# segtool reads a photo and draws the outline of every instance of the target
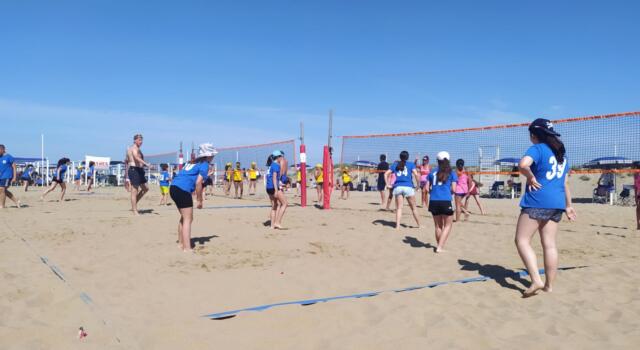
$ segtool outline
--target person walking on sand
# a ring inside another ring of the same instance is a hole
[[[378,175],[377,182],[377,189],[380,194],[380,209],[385,208],[385,204],[387,201],[387,192],[385,178],[385,174],[388,169],[389,171],[389,165],[386,161],[386,155],[382,153],[379,157],[379,162],[377,166],[376,171]]]
[[[427,207],[429,202],[429,184],[428,177],[431,171],[431,167],[428,162],[430,161],[429,156],[425,155],[422,159],[422,163],[419,167],[420,178],[421,200],[421,204],[423,207]]]
[[[415,163],[407,162],[409,158],[409,153],[403,150],[400,154],[400,162],[395,162],[385,174],[386,183],[388,188],[393,188],[393,196],[395,197],[396,207],[396,219],[395,228],[396,230],[400,228],[400,222],[402,214],[403,199],[406,198],[418,228],[420,228],[420,223],[417,212],[415,197],[415,187],[413,181],[414,177],[418,183],[419,181],[419,174],[416,169]],[[392,186],[390,177],[393,173],[395,176],[395,181]]]
[[[458,179],[455,190],[455,217],[454,222],[459,222],[461,213],[465,214],[464,215],[465,221],[469,218],[469,212],[463,203],[463,199],[468,195],[469,191],[469,177],[464,168],[464,160],[459,158],[456,162],[456,175]]]
[[[61,189],[61,194],[59,202],[63,202],[66,191],[66,185],[65,180],[66,172],[68,171],[68,167],[70,163],[70,159],[66,158],[62,158],[58,161],[55,175],[52,181],[51,187],[42,194],[41,199],[42,201],[46,195],[51,192],[59,185]]]
[[[203,209],[204,192],[203,183],[207,176],[210,164],[214,157],[219,152],[209,143],[200,144],[196,159],[184,166],[173,179],[169,190],[171,198],[174,202],[180,214],[180,218],[178,226],[178,239],[179,247],[185,252],[192,252],[191,243],[191,227],[193,220],[193,198],[192,194],[194,191],[197,199],[197,209]]]
[[[15,160],[13,156],[7,153],[4,145],[0,143],[0,209],[5,207],[5,203],[7,197],[13,201],[19,209],[21,206],[21,202],[8,190],[12,183],[16,181],[17,175]]]
[[[28,164],[21,176],[21,179],[24,183],[24,192],[28,192],[28,187],[33,184],[33,177],[34,167],[32,164]]]
[[[480,211],[481,215],[484,215],[484,210],[479,198],[478,184],[475,180],[472,173],[468,173],[469,179],[469,184],[470,188],[468,193],[466,197],[465,198],[464,208],[468,210],[468,205],[470,196],[471,197],[473,197]]]
[[[444,251],[445,244],[452,230],[453,220],[452,193],[455,193],[457,182],[458,180],[455,171],[452,170],[450,163],[450,155],[447,151],[442,151],[437,154],[438,167],[432,171],[429,176],[430,196],[428,211],[432,214],[435,228],[435,236],[437,244],[435,252],[440,253]]]
[[[548,120],[539,118],[533,121],[528,127],[530,140],[533,145],[528,149],[519,163],[520,172],[526,177],[527,182],[526,191],[520,202],[521,212],[518,218],[515,239],[517,250],[531,278],[531,286],[523,292],[523,297],[528,297],[536,295],[541,290],[551,293],[558,268],[558,253],[556,245],[556,236],[563,212],[571,222],[576,219],[576,212],[571,205],[571,194],[567,175],[569,168],[564,143],[559,139],[560,134],[555,131],[552,123]],[[544,284],[539,273],[536,255],[531,245],[531,239],[537,230],[540,235],[543,251],[546,282]]]
[[[144,157],[140,149],[143,143],[143,136],[140,134],[136,134],[133,138],[134,142],[132,146],[129,147],[127,151],[128,169],[128,175],[131,186],[131,209],[134,216],[139,215],[138,208],[138,203],[148,191],[147,180],[145,174],[144,166],[150,167],[150,164],[144,161]]]

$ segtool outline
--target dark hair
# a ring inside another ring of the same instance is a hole
[[[465,164],[463,159],[458,159],[456,162],[456,168],[461,171],[463,169],[464,165]]]
[[[57,165],[58,167],[67,163],[68,162],[70,162],[70,159],[65,157],[62,158],[58,160]]]
[[[385,154],[381,154],[379,158],[380,160],[380,162],[386,161],[386,157],[387,158]]]
[[[445,183],[449,177],[452,171],[449,159],[444,158],[446,159],[440,160],[438,160],[438,167],[437,178],[438,182],[443,183]]]
[[[94,166],[95,164],[95,162],[94,161],[90,161],[89,166]]]
[[[266,166],[270,166],[272,164],[274,160],[273,155],[269,155],[267,160],[266,162]]]
[[[557,136],[549,134],[538,128],[529,127],[530,133],[536,136],[540,142],[546,144],[552,151],[558,163],[563,163],[566,152],[565,146],[561,140]]]
[[[168,168],[168,164],[161,164],[161,169],[166,171]]]
[[[143,138],[142,134],[138,134],[134,135],[133,139],[134,141],[138,139],[142,139]]]
[[[399,161],[397,168],[396,166],[397,171],[404,171],[406,165],[406,161],[407,161],[409,157],[409,153],[406,151],[402,151],[399,156],[400,158],[400,163]]]

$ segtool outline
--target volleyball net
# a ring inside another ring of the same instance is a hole
[[[266,163],[269,156],[273,151],[278,150],[282,151],[289,160],[291,167],[297,163],[297,159],[295,145],[295,140],[287,140],[261,144],[218,148],[218,153],[214,159],[214,164],[219,171],[224,169],[226,163],[232,163],[235,168],[235,162],[240,162],[242,168],[249,168],[252,162],[256,163],[257,167],[263,171],[267,169]]]
[[[175,151],[176,152],[160,153],[162,154],[145,155],[145,161],[149,162],[153,166],[158,166],[161,164],[167,164],[171,166],[177,166],[179,163],[179,152]]]
[[[380,154],[385,154],[390,163],[397,159],[401,151],[405,150],[410,153],[410,160],[419,159],[426,155],[430,156],[431,164],[435,163],[435,155],[440,151],[450,152],[452,162],[463,158],[468,170],[488,175],[498,174],[504,171],[510,171],[531,144],[529,138],[528,123],[522,123],[451,130],[426,131],[405,133],[350,136],[343,136],[340,164],[348,164],[365,161],[378,162]],[[567,158],[572,169],[581,168],[594,159],[605,157],[636,161],[640,160],[640,112],[623,113],[553,120],[555,130],[559,132],[567,150]]]

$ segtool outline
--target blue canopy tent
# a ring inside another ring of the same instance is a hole
[[[618,156],[609,156],[607,157],[602,157],[594,159],[582,165],[586,168],[595,169],[615,169],[633,167],[633,161],[627,158]]]

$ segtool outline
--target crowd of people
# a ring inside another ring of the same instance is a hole
[[[531,277],[531,286],[523,293],[526,298],[542,291],[552,291],[558,265],[558,252],[556,241],[559,223],[564,215],[570,220],[576,220],[576,212],[572,205],[571,194],[567,174],[569,170],[565,147],[550,121],[536,118],[528,127],[531,145],[519,162],[517,170],[526,178],[526,187],[520,201],[521,212],[518,217],[515,238],[516,249]],[[381,155],[376,169],[381,211],[390,210],[391,203],[395,201],[395,228],[400,230],[404,203],[407,203],[417,227],[421,227],[419,207],[427,207],[433,220],[436,245],[435,252],[442,253],[453,230],[454,223],[467,218],[472,213],[468,206],[473,197],[482,216],[485,212],[478,194],[478,185],[471,172],[466,172],[464,159],[456,159],[454,166],[448,151],[439,151],[436,156],[437,166],[432,167],[428,155],[411,162],[409,151],[401,151],[397,160],[388,164],[386,155]],[[170,197],[178,210],[177,241],[179,248],[186,252],[191,252],[191,226],[193,221],[194,197],[196,208],[202,209],[206,187],[213,187],[213,168],[211,164],[217,152],[210,143],[200,144],[196,157],[172,175],[166,165],[161,166],[159,180],[161,198],[160,205],[168,205]],[[266,160],[265,191],[270,201],[269,224],[270,229],[282,229],[284,217],[289,204],[285,192],[294,183],[301,185],[301,171],[296,169],[295,181],[288,177],[288,162],[283,151],[275,149]],[[125,156],[125,186],[130,193],[132,215],[139,215],[138,204],[149,190],[145,169],[151,166],[144,158],[142,151],[143,137],[137,133]],[[225,164],[223,179],[223,193],[229,195],[233,186],[234,198],[241,199],[244,194],[244,184],[248,182],[248,195],[257,194],[257,183],[261,175],[256,162],[252,162],[248,169],[242,168],[240,162]],[[22,204],[9,188],[18,178],[15,161],[6,151],[4,145],[0,145],[0,207],[4,207],[7,197],[18,207]],[[52,184],[41,195],[42,200],[59,186],[61,203],[66,193],[66,176],[72,162],[65,157],[58,160]],[[326,181],[334,189],[321,164],[317,164],[311,174],[316,186],[317,201],[322,203]],[[348,200],[353,180],[349,167],[338,169],[341,199]],[[542,280],[537,268],[537,258],[530,241],[537,231],[541,237],[546,281]],[[78,169],[74,179],[76,189],[80,188],[80,180],[84,174],[89,180],[87,190],[91,190],[96,164],[90,163],[86,169]],[[634,175],[637,224],[640,230],[640,172]],[[20,175],[26,192],[34,177],[34,168],[28,165]],[[415,199],[420,190],[420,199]]]

